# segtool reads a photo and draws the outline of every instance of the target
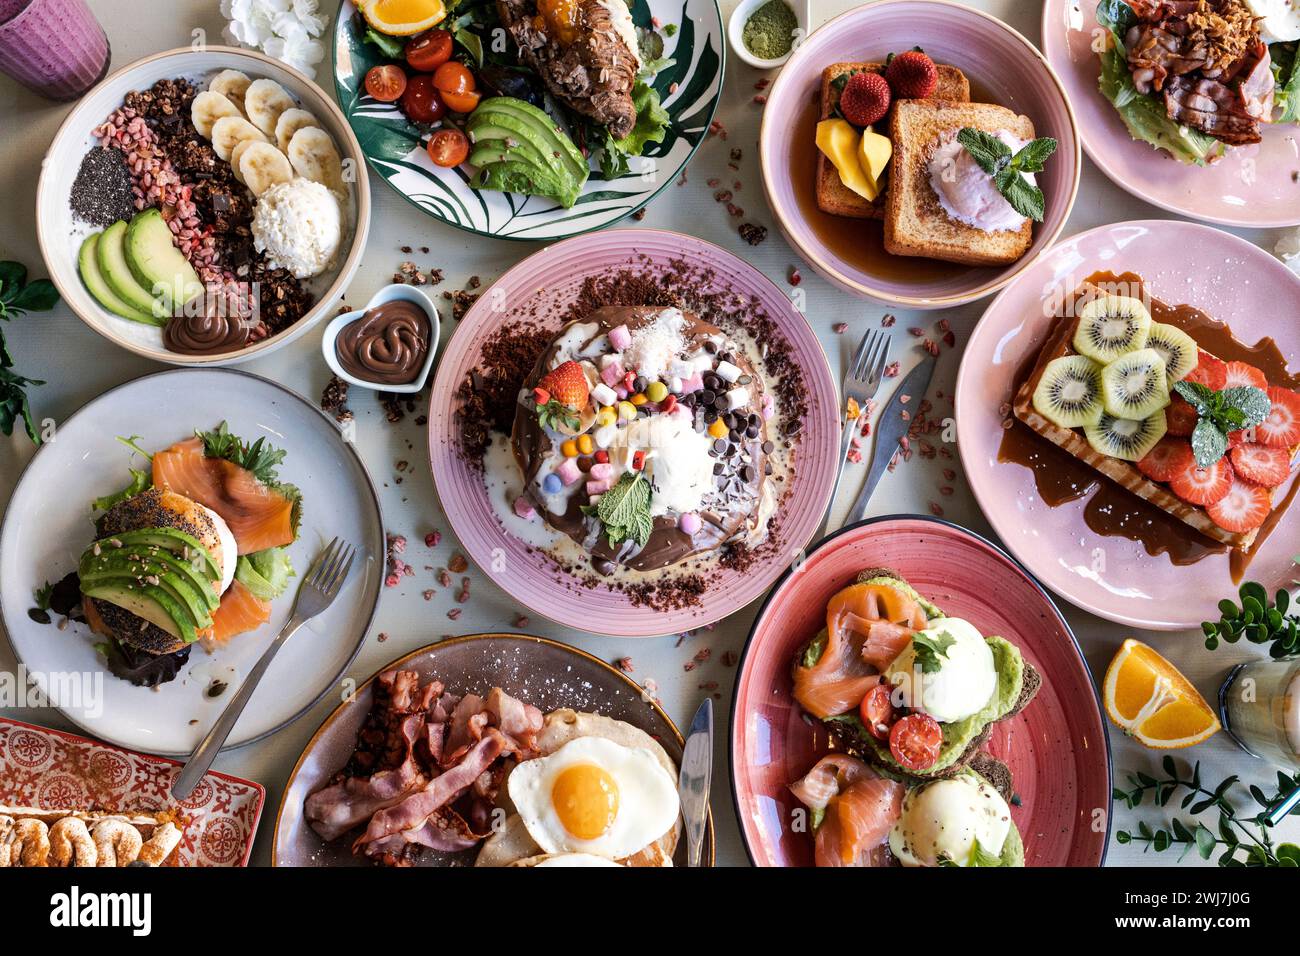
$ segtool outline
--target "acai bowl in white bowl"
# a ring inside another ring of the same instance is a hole
[[[167,51],[141,60],[109,76],[81,99],[59,130],[43,162],[37,193],[38,239],[48,272],[69,307],[92,329],[119,346],[155,361],[184,366],[232,365],[275,350],[304,334],[327,314],[357,270],[368,233],[371,199],[360,146],[336,104],[304,74],[258,52],[221,46]]]

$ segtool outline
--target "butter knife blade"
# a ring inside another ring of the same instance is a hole
[[[862,489],[847,514],[844,525],[863,520],[870,499],[898,447],[899,440],[906,434],[910,426],[910,418],[903,415],[906,405],[918,406],[928,390],[936,364],[936,357],[927,352],[917,366],[912,369],[890,397],[874,429],[875,437],[870,468]]]
[[[706,697],[695,714],[686,737],[679,775],[679,794],[687,844],[688,867],[700,867],[709,805],[713,751],[713,707],[711,698]]]

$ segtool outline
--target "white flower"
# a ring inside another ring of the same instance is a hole
[[[327,25],[328,18],[320,13],[318,0],[293,0],[292,7],[293,12],[306,29],[309,35],[313,37],[318,37],[322,35]]]
[[[220,11],[229,21],[222,34],[228,41],[244,47],[259,49],[314,78],[316,66],[324,57],[324,45],[313,38],[320,36],[326,28],[327,18],[320,14],[318,0],[221,0]]]

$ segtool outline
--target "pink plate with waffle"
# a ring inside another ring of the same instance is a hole
[[[986,750],[1009,766],[1013,777],[1012,817],[1025,843],[1025,866],[1100,866],[1109,841],[1111,763],[1107,732],[1092,679],[1071,630],[1047,594],[1023,568],[998,547],[967,530],[931,517],[893,515],[870,519],[840,530],[815,547],[798,571],[787,574],[773,590],[754,623],[740,663],[731,718],[730,761],[734,799],[741,834],[751,860],[758,866],[813,866],[813,837],[796,826],[798,803],[788,788],[830,750],[827,730],[806,714],[794,699],[790,663],[824,623],[827,602],[866,568],[889,567],[950,616],[964,618],[986,635],[999,635],[1014,644],[1043,677],[1042,689],[1022,712],[993,726]]]
[[[0,803],[44,809],[127,812],[173,811],[177,820],[184,820],[182,840],[164,865],[210,867],[240,867],[248,864],[266,793],[260,784],[210,770],[187,799],[178,803],[170,796],[171,785],[182,765],[179,761],[141,754],[75,735],[0,717]]]
[[[429,440],[432,475],[444,510],[467,555],[504,590],[526,608],[571,628],[614,636],[653,636],[678,632],[716,622],[759,598],[809,541],[820,522],[829,497],[839,439],[837,388],[826,358],[810,326],[784,293],[754,268],[723,249],[690,236],[657,230],[623,229],[576,237],[543,249],[517,265],[483,293],[461,321],[440,362],[430,403]],[[551,542],[535,536],[548,531],[538,515],[531,526],[516,526],[504,501],[517,496],[523,484],[504,435],[494,433],[489,453],[468,453],[461,411],[471,373],[484,374],[484,352],[499,353],[503,336],[527,326],[550,339],[571,315],[586,283],[646,275],[663,277],[683,268],[691,277],[689,291],[729,302],[730,321],[746,331],[766,330],[769,359],[778,353],[803,376],[797,416],[779,412],[767,436],[789,446],[789,479],[779,484],[773,529],[765,544],[750,551],[744,563],[688,560],[651,579],[619,569],[602,578],[587,561],[558,561],[548,552]]]

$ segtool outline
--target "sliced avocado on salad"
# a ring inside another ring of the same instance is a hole
[[[576,202],[589,175],[588,163],[574,144],[545,111],[514,97],[493,97],[482,101],[469,118],[466,129],[473,147],[469,161],[480,170],[471,183],[474,187],[550,197],[568,209]]]

